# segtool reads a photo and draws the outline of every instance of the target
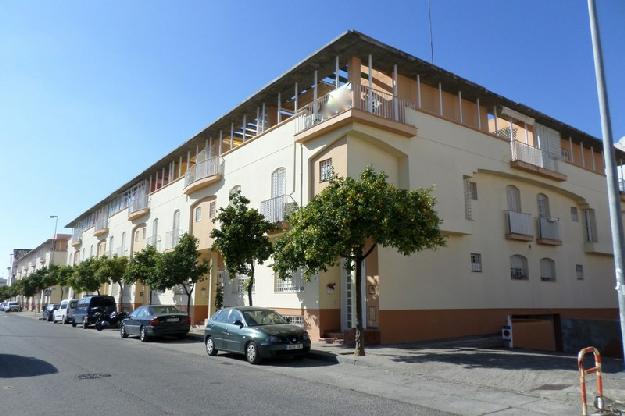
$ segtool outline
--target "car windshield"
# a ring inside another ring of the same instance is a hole
[[[181,311],[173,306],[152,306],[151,305],[150,310],[153,314],[158,314],[177,313],[184,313]]]
[[[245,320],[249,326],[259,326],[263,325],[284,324],[288,324],[288,321],[283,317],[277,313],[271,310],[264,310],[261,309],[257,310],[242,310]]]

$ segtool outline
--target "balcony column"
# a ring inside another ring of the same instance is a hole
[[[297,113],[298,109],[298,84],[299,83],[295,82],[294,87],[294,112]]]
[[[393,76],[392,80],[393,94],[393,109],[394,119],[395,121],[399,121],[399,114],[398,91],[398,81],[397,64],[393,64]]]
[[[509,134],[509,138],[511,142],[514,140],[513,131],[513,127],[512,118],[509,118],[509,128],[510,132]]]
[[[148,188],[148,192],[149,194],[152,190],[152,176],[151,174],[149,178]]]
[[[281,93],[278,93],[277,102],[277,123],[280,123],[281,121]]]
[[[234,128],[233,122],[231,122],[230,131],[230,149],[234,148],[233,147],[233,144]],[[264,110],[264,105],[263,108]]]
[[[264,132],[266,128],[265,122],[266,118],[266,107],[264,102],[262,103],[261,116],[261,121],[262,131]]]
[[[178,177],[181,177],[182,175],[182,156],[179,157],[178,168]]]
[[[161,183],[162,181],[161,187],[162,187],[166,184],[164,183],[165,179],[165,167],[162,168],[162,172]]]
[[[595,171],[596,169],[595,163],[594,152],[593,146],[590,146],[591,162],[592,171]]]
[[[459,120],[460,124],[463,124],[463,117],[462,98],[462,93],[460,89],[458,92],[459,114]]]
[[[335,61],[335,88],[338,89],[340,85],[340,77],[339,56],[336,56]]]
[[[221,157],[223,148],[223,133],[221,129],[219,132],[218,155],[220,157]]]
[[[372,106],[373,98],[373,87],[372,64],[372,56],[370,53],[368,56],[368,81],[367,104],[367,111],[372,112],[373,112],[373,104]]]
[[[527,123],[525,122],[524,121],[525,138],[525,144],[528,145],[529,145],[529,136],[527,127]]]
[[[315,69],[314,74],[313,96],[313,110],[314,120],[318,119],[317,118],[318,108],[318,101],[317,103],[318,95],[318,71],[319,70]]]
[[[480,105],[480,101],[479,96],[476,100],[477,114],[477,124],[478,130],[481,130],[481,114]]]
[[[348,66],[348,74],[349,82],[351,82],[352,88],[352,106],[360,109],[361,79],[361,60],[357,57],[351,57]]]
[[[581,157],[582,167],[585,168],[585,158],[584,151],[583,142],[580,142],[580,147]]]
[[[442,117],[444,113],[443,108],[443,97],[442,86],[441,82],[438,83],[439,101],[439,115]]]
[[[494,122],[495,133],[497,136],[498,128],[498,117],[496,104],[493,108]]]
[[[206,142],[207,150],[208,148],[207,155],[208,155],[207,157],[209,160],[212,156],[212,154],[213,140],[211,136]]]
[[[186,173],[190,171],[190,150],[188,150],[187,153],[186,167],[185,172]]]
[[[243,115],[242,126],[242,141],[245,142],[246,140],[247,121],[247,115],[245,114]]]
[[[572,138],[573,137],[569,136],[569,147],[570,157],[570,161],[574,163],[574,162],[573,143]]]

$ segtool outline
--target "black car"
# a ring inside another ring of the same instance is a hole
[[[285,355],[306,355],[310,350],[311,342],[308,334],[302,327],[290,324],[289,320],[271,309],[256,307],[238,307],[223,309],[214,314],[207,323],[204,340],[208,356],[214,356],[220,350],[244,354],[248,362],[255,364],[259,363],[263,358],[267,358]]]
[[[174,336],[180,338],[185,338],[190,330],[190,320],[187,314],[184,313],[173,306],[155,305],[144,305],[134,310],[127,318],[123,320],[120,329],[120,334],[122,338],[137,334],[142,342],[147,342],[149,338],[163,336]]]
[[[111,296],[85,296],[79,300],[75,310],[71,319],[73,328],[80,324],[84,329],[91,325],[95,324],[95,316],[96,312],[107,314],[116,311],[116,307],[115,298]]]
[[[46,308],[43,310],[42,314],[42,318],[45,320],[49,321],[53,321],[54,317],[54,311],[59,309],[60,304],[47,304]]]
[[[39,319],[43,320],[47,320],[47,304],[42,304],[41,307],[41,315]]]

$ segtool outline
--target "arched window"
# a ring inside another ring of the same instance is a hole
[[[122,232],[121,239],[121,251],[120,255],[124,256],[126,253],[125,254],[125,249],[126,233],[124,232]]]
[[[272,172],[271,181],[271,198],[282,196],[286,194],[286,168],[280,167]]]
[[[514,212],[521,213],[521,204],[520,191],[516,186],[512,185],[508,185],[506,188],[508,210]]]
[[[555,261],[550,258],[542,258],[540,261],[541,280],[546,281],[554,281],[556,277],[555,266]]]
[[[545,194],[541,193],[540,192],[537,196],[537,201],[539,217],[546,218],[551,218],[550,211],[549,199]]]
[[[200,222],[201,220],[201,216],[202,212],[201,211],[201,207],[199,206],[195,208],[195,222]]]
[[[110,236],[109,241],[109,257],[112,257],[114,254],[114,236]]]
[[[178,242],[180,234],[180,211],[176,210],[173,215],[172,236],[172,248],[176,246]]]
[[[521,255],[512,255],[510,258],[510,264],[511,278],[514,280],[528,280],[529,276],[528,269],[528,263],[526,257]]]
[[[151,240],[150,244],[155,247],[157,247],[156,246],[158,239],[158,218],[156,218],[153,220],[152,229],[152,235],[150,239]]]

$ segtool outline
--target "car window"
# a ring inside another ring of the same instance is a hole
[[[223,322],[223,317],[226,316],[227,316],[227,312],[223,309],[216,312],[211,319],[214,321],[219,322]]]
[[[140,312],[145,308],[141,307],[137,309],[130,314],[130,318],[133,319],[137,319],[137,318],[140,313]]]
[[[67,304],[62,304],[60,307],[60,309],[67,309],[68,304],[67,306]]]
[[[78,301],[74,300],[69,303],[70,308],[76,308],[76,307],[78,303]]]
[[[175,313],[181,313],[183,312],[173,306],[151,306],[149,309],[152,314],[156,314]]]
[[[243,318],[240,312],[236,309],[231,309],[227,319],[227,323],[233,324],[238,320],[243,321]]]
[[[274,311],[270,310],[265,310],[260,309],[256,310],[245,310],[243,314],[244,314],[246,322],[250,326],[268,325],[279,324],[287,324],[288,322],[286,319]]]

